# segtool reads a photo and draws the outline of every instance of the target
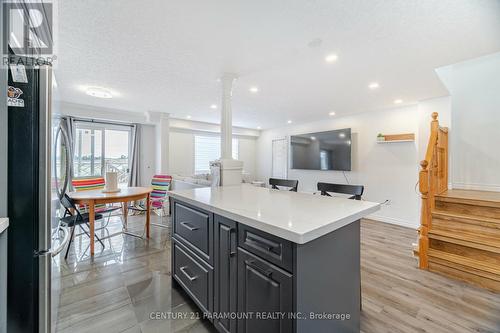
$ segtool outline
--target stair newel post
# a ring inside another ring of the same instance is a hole
[[[431,215],[429,195],[429,172],[428,168],[429,164],[425,159],[420,163],[421,169],[419,175],[419,190],[421,194],[421,225],[419,229],[419,269],[428,269],[428,261],[427,257],[429,245],[428,233],[430,226],[430,221]]]
[[[418,248],[419,260],[419,268],[424,269],[429,269],[428,254],[430,245],[429,236],[432,226],[432,213],[435,209],[435,196],[442,193],[447,189],[448,165],[448,132],[447,128],[440,128],[438,120],[438,112],[433,112],[430,130],[430,136],[424,160],[420,161],[419,182],[419,188],[421,195],[421,224],[418,231],[419,235]]]

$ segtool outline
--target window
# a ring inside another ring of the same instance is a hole
[[[104,177],[106,171],[116,171],[118,174],[118,183],[121,185],[128,183],[129,171],[129,160],[131,129],[129,126],[117,125],[111,125],[99,123],[90,123],[82,121],[77,121],[75,135],[75,148],[73,161],[74,173],[75,178],[94,177]]]
[[[209,163],[220,158],[221,156],[221,142],[220,137],[214,136],[200,136],[196,135],[195,138],[194,170],[195,174],[209,173],[210,171]],[[234,159],[238,159],[239,144],[238,139],[234,138],[232,140],[232,156]]]

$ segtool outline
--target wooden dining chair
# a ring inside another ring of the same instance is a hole
[[[320,190],[322,196],[332,196],[328,193],[338,193],[351,195],[350,199],[361,200],[364,190],[364,186],[360,185],[353,185],[341,184],[329,183],[317,182],[317,188],[319,192]]]
[[[279,187],[285,187],[289,188],[289,191],[297,192],[298,186],[298,180],[279,179],[275,178],[271,178],[269,179],[269,183],[273,189],[281,190],[280,189]]]

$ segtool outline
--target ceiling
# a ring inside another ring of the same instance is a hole
[[[300,122],[326,119],[333,110],[337,116],[392,107],[394,99],[402,99],[404,104],[449,94],[433,70],[438,67],[500,51],[500,0],[294,0],[280,1],[258,0],[250,1],[220,0],[206,1],[180,0],[176,1],[152,0],[146,2],[125,0],[63,0],[58,5],[57,65],[56,76],[62,101],[137,112],[162,111],[183,119],[189,115],[194,120],[218,122],[220,109],[210,109],[211,104],[220,105],[221,87],[217,79],[224,71],[238,74],[233,93],[233,121],[236,126],[267,128],[286,125],[287,121]],[[85,95],[87,86],[102,86],[114,93],[113,99],[100,99]],[[335,63],[325,63],[325,56],[334,52],[339,58]],[[381,85],[378,89],[370,90],[368,84],[375,81]],[[250,86],[258,86],[259,93],[250,93]]]

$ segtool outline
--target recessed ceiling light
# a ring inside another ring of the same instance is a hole
[[[217,105],[215,104],[213,104],[209,106],[211,107],[209,108],[213,109],[217,109]]]
[[[249,88],[249,91],[253,93],[255,93],[259,92],[259,88],[255,86],[253,86]]]
[[[292,123],[292,120],[288,120],[287,123],[290,124]]]
[[[394,104],[400,104],[404,101],[401,99],[396,99],[395,101],[394,99]]]
[[[257,129],[260,130],[263,128],[261,126],[257,126]]]
[[[325,61],[328,63],[332,63],[338,60],[338,56],[335,54],[330,54],[325,57]]]
[[[380,86],[378,82],[373,82],[371,83],[370,83],[368,87],[373,90],[379,88]]]
[[[335,116],[336,113],[333,111],[331,112],[329,112],[329,116]]]
[[[187,115],[186,118],[187,119],[191,119],[192,118],[191,115]]]
[[[113,97],[112,93],[108,90],[104,88],[98,87],[90,87],[86,89],[86,94],[93,97],[100,98],[109,99]]]

